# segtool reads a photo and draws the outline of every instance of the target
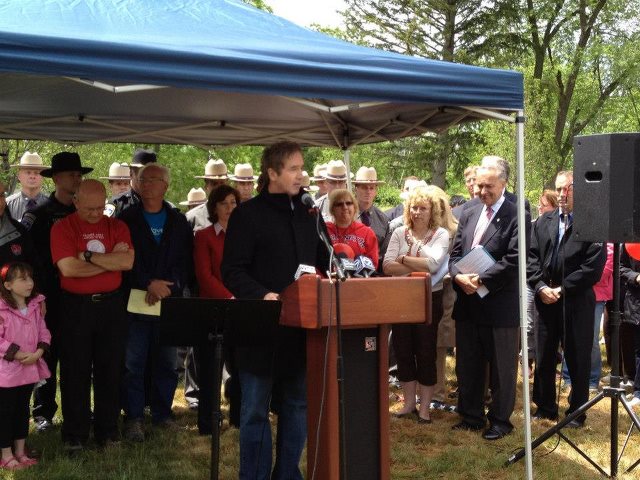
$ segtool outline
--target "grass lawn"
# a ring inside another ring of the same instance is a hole
[[[100,480],[205,479],[209,477],[210,437],[198,436],[195,413],[187,409],[179,388],[174,405],[174,409],[180,429],[171,431],[148,428],[148,439],[142,444],[123,443],[104,450],[91,449],[74,458],[68,458],[62,450],[59,432],[59,417],[55,430],[43,434],[32,433],[27,442],[41,453],[40,464],[30,469],[11,473],[0,470],[0,478],[22,480]],[[391,418],[391,478],[396,479],[524,479],[524,460],[504,469],[503,465],[512,452],[522,447],[524,441],[522,404],[520,397],[512,420],[517,429],[506,438],[493,442],[482,441],[479,433],[452,431],[450,427],[459,420],[457,415],[439,411],[432,413],[433,423],[428,425],[405,419]],[[597,472],[563,441],[551,452],[558,440],[556,436],[534,451],[534,476],[538,479],[570,479],[575,480],[601,478]],[[590,412],[585,429],[564,431],[567,435],[608,471],[609,467],[609,400],[602,402]],[[220,479],[236,479],[238,470],[238,430],[227,427],[226,420],[221,438]],[[634,432],[621,463],[620,473],[640,457],[639,435]],[[625,414],[620,413],[619,444],[623,443],[630,422]],[[534,438],[553,425],[549,422],[535,422],[533,428]],[[397,390],[390,388],[390,410],[398,409]],[[620,474],[619,479],[640,479],[640,468],[630,474]],[[562,395],[561,406],[566,408],[566,394]],[[449,371],[453,361],[449,358]]]

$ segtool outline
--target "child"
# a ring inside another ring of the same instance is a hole
[[[31,268],[27,263],[15,262],[3,266],[0,270],[0,442],[1,454],[0,469],[15,470],[28,467],[37,463],[35,459],[28,457],[25,451],[25,440],[28,432],[29,418],[29,401],[34,384],[51,376],[42,356],[49,346],[51,336],[45,325],[42,310],[43,296],[34,291],[34,285]]]

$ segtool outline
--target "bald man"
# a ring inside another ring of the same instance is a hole
[[[94,438],[99,445],[108,445],[119,440],[118,421],[120,406],[119,391],[126,344],[127,324],[125,310],[125,299],[120,289],[122,282],[122,272],[131,270],[134,260],[134,252],[128,227],[123,221],[103,215],[106,193],[104,185],[96,180],[84,180],[72,198],[76,211],[56,223],[51,230],[51,249],[52,259],[60,274],[62,316],[59,327],[59,350],[61,369],[61,394],[63,418],[62,437],[67,451],[72,454],[82,450],[89,438],[91,422],[90,394],[92,379],[94,388]]]

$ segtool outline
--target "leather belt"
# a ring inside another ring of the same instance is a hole
[[[115,291],[101,293],[89,294],[78,294],[70,292],[65,292],[76,297],[88,300],[94,303],[98,303],[113,297],[114,297],[122,292],[119,290],[113,290]]]

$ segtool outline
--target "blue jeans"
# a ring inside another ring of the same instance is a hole
[[[303,480],[299,465],[307,435],[306,422],[306,380],[304,372],[296,375],[276,379],[269,376],[256,375],[240,369],[239,376],[242,398],[240,421],[240,466],[239,479],[247,480]],[[272,442],[269,415],[270,406],[278,413],[275,467],[271,475],[272,459]]]
[[[152,368],[151,376],[152,388],[152,397],[150,403],[153,423],[157,423],[167,419],[171,416],[171,408],[178,381],[177,368],[177,348],[159,345],[159,329],[157,319],[149,320],[143,315],[131,315],[125,363],[126,367],[125,383],[126,391],[126,400],[125,411],[128,420],[142,419],[144,415],[145,399],[145,384],[144,380],[145,370],[148,358],[151,358]]]
[[[594,338],[591,353],[591,367],[589,384],[590,388],[598,388],[601,374],[602,365],[601,352],[599,340],[601,323],[606,302],[602,301],[597,301],[595,304],[594,327]],[[571,384],[566,363],[563,362],[562,369],[563,383],[568,386]]]

